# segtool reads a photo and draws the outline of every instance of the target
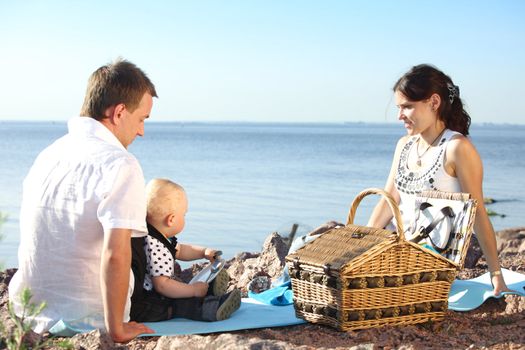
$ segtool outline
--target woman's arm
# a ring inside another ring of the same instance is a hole
[[[460,137],[451,141],[450,146],[447,150],[445,168],[458,178],[462,191],[471,194],[472,198],[477,201],[477,208],[474,226],[474,230],[488,265],[488,268],[491,273],[491,278],[494,288],[495,295],[508,290],[500,271],[500,265],[497,252],[497,248],[494,230],[487,213],[484,203],[484,199],[482,190],[483,172],[482,162],[478,152],[470,141],[464,137]]]
[[[393,214],[385,198],[381,198],[378,203],[375,207],[366,226],[378,228],[383,228],[392,220]],[[394,155],[390,171],[384,190],[393,196],[396,202],[399,203],[400,197],[398,192],[395,186],[394,181],[399,161],[400,153],[406,142],[406,137],[403,137],[398,141]]]

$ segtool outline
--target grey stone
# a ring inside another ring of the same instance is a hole
[[[194,350],[228,350],[232,349],[243,350],[255,349],[260,350],[282,350],[301,349],[305,350],[311,348],[306,346],[299,346],[282,341],[259,339],[261,338],[247,338],[239,335],[229,334],[222,334],[216,337],[214,336],[166,337],[161,337],[158,341],[155,350],[179,349]]]
[[[522,228],[518,228],[514,229],[509,229],[500,231],[496,234],[497,246],[499,255],[502,256],[516,255],[523,252],[525,249],[524,243],[525,241],[525,230]]]
[[[525,297],[516,295],[507,295],[506,297],[505,295],[505,300],[506,304],[505,311],[506,314],[516,314],[523,313],[525,310]]]
[[[88,333],[77,334],[70,339],[75,349],[92,350],[100,350],[121,349],[125,349],[128,347],[117,345],[119,344],[114,343],[110,336],[106,333],[99,330],[94,330]]]
[[[288,247],[279,234],[274,232],[267,237],[263,245],[262,253],[258,254],[243,253],[236,256],[233,260],[229,262],[229,266],[227,270],[230,276],[230,288],[234,287],[240,289],[246,296],[248,284],[257,276],[266,276],[273,278],[280,276],[285,265],[285,258],[288,251]]]
[[[288,253],[288,247],[281,237],[278,233],[274,232],[267,237],[263,245],[263,249],[257,261],[256,266],[264,271],[273,278],[280,276],[285,265],[285,258]]]

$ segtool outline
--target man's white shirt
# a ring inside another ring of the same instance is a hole
[[[17,314],[21,309],[19,296],[24,287],[30,287],[34,303],[45,301],[48,305],[35,320],[34,331],[41,332],[47,330],[60,320],[72,323],[84,323],[100,328],[104,327],[104,314],[100,283],[101,254],[104,235],[114,228],[131,229],[134,237],[145,236],[147,232],[146,223],[146,207],[143,172],[136,158],[126,150],[114,135],[101,123],[89,117],[75,117],[68,122],[69,133],[56,141],[39,154],[24,181],[20,220],[20,243],[18,255],[19,267],[9,285],[9,297],[14,303]],[[123,321],[129,321],[130,298],[133,286],[133,275],[130,270],[130,288]]]

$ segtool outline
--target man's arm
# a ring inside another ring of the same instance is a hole
[[[129,281],[129,277],[131,269],[131,229],[113,229],[105,233],[101,261],[101,286],[106,327],[109,334],[115,342],[126,342],[143,333],[153,333],[153,331],[144,325],[133,322],[125,323],[123,321],[125,306],[128,295]]]

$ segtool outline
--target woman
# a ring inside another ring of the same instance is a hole
[[[469,131],[470,117],[463,107],[458,88],[449,77],[435,67],[423,64],[414,67],[397,81],[393,88],[398,109],[398,119],[403,122],[408,134],[398,141],[390,173],[385,188],[397,200],[406,227],[411,220],[409,213],[414,213],[415,196],[423,190],[438,190],[448,192],[461,192],[470,193],[472,197],[478,201],[478,206],[474,226],[474,230],[487,262],[495,295],[505,291],[509,291],[502,276],[497,253],[495,234],[484,205],[482,187],[483,169],[479,154],[467,136]],[[392,214],[385,200],[381,199],[371,215],[368,226],[380,228],[388,225],[392,219]]]

